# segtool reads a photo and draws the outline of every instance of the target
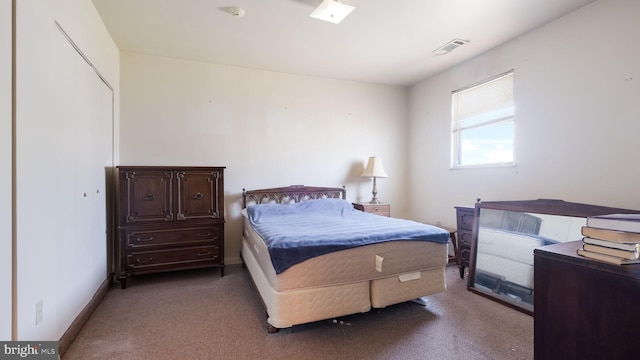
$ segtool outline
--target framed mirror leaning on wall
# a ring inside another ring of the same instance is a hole
[[[617,213],[638,213],[638,211],[593,205],[567,202],[561,200],[539,199],[537,200],[483,202],[479,200],[475,205],[474,225],[468,284],[468,290],[506,305],[523,312],[532,315],[534,311],[533,260],[533,248],[563,242],[581,240],[581,229],[586,223],[586,218],[590,216]]]

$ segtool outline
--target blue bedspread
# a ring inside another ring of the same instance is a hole
[[[445,229],[408,220],[386,217],[355,210],[350,202],[338,199],[321,199],[291,204],[261,204],[247,207],[247,215],[255,230],[266,242],[274,268],[278,274],[298,263],[313,257],[336,251],[364,245],[385,242],[393,240],[405,240],[428,241],[439,243],[448,243],[449,234]]]

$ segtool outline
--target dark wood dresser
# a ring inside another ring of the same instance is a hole
[[[460,270],[460,278],[464,278],[465,267],[469,268],[470,261],[471,247],[473,240],[473,236],[474,216],[475,208],[468,206],[456,206],[457,232],[457,238],[458,262]]]
[[[534,249],[534,357],[539,360],[568,359],[629,359],[638,357],[638,327],[640,323],[640,264],[630,265],[614,265],[587,259],[576,254],[576,250],[582,245],[581,240],[541,247]]]
[[[118,226],[119,238],[117,251],[119,262],[119,278],[122,288],[126,288],[128,277],[132,275],[175,270],[208,267],[220,267],[220,275],[224,276],[224,167],[189,167],[119,166],[118,171]]]

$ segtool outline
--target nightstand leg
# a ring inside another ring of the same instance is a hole
[[[460,265],[460,260],[456,236],[455,234],[457,230],[450,230],[449,233],[449,237],[453,246],[454,254],[453,256],[450,256],[448,262],[450,263],[454,262],[459,265]]]

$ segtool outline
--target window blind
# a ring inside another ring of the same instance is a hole
[[[514,114],[513,81],[513,70],[477,85],[473,85],[453,92],[453,103],[454,131],[459,131],[479,126],[512,118]]]

